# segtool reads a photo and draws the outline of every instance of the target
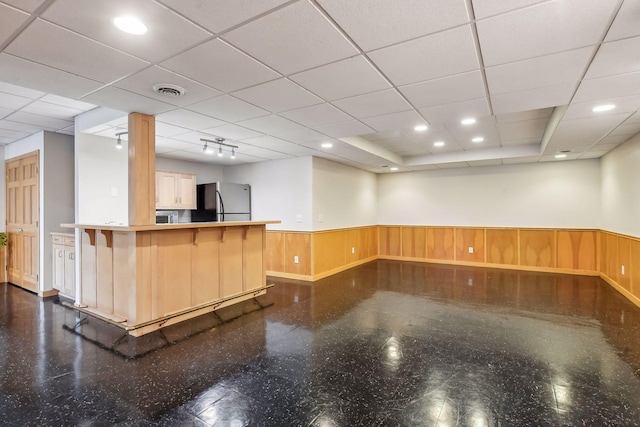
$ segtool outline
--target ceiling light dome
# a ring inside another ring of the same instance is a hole
[[[145,34],[147,32],[147,28],[145,24],[140,20],[136,17],[131,15],[126,15],[124,16],[116,17],[113,21],[115,26],[122,31],[128,33],[128,34],[139,35]]]

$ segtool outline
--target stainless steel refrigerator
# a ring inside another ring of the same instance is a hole
[[[240,184],[220,182],[197,185],[197,209],[191,211],[191,222],[230,221],[247,221],[251,220],[251,187],[247,184]]]

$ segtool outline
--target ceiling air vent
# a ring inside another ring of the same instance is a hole
[[[171,84],[165,83],[157,83],[152,86],[153,91],[165,96],[174,98],[181,97],[186,94],[186,90],[179,86]]]

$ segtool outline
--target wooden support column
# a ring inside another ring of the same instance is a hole
[[[128,119],[128,165],[129,169],[128,200],[129,225],[155,225],[155,219],[155,140],[155,117],[139,113],[130,113]]]

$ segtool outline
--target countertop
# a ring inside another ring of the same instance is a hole
[[[214,222],[196,222],[184,223],[162,224],[131,226],[108,224],[61,224],[61,227],[66,228],[97,229],[101,230],[122,231],[150,231],[174,229],[197,229],[204,228],[225,227],[248,226],[257,225],[278,224],[282,222],[278,220],[268,220],[264,221],[236,221]]]

